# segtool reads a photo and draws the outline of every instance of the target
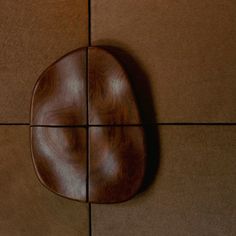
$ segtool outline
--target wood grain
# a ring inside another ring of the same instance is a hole
[[[88,51],[88,73],[89,95],[89,124],[95,125],[132,124],[140,124],[140,119],[135,97],[128,77],[126,73],[119,62],[107,51],[101,48],[97,47],[90,47]]]
[[[50,66],[41,76],[37,82],[33,94],[31,108],[31,125],[85,125],[86,123],[86,58],[86,48],[85,48],[71,52]]]
[[[82,201],[86,201],[86,187],[87,169],[86,146],[87,141],[85,128],[71,128],[39,127],[31,127],[31,147],[33,160],[36,172],[41,182],[52,191],[65,197]]]
[[[146,165],[146,148],[144,139],[145,135],[141,125],[140,115],[128,76],[118,61],[107,51],[101,48],[91,47],[80,49],[68,54],[48,68],[39,79],[34,90],[31,108],[31,136],[32,154],[36,172],[41,182],[52,191],[65,197],[82,201],[88,201],[96,203],[112,203],[128,200],[138,192],[143,182]],[[107,125],[107,127],[93,127],[93,125]],[[130,126],[139,123],[140,127]],[[78,129],[77,125],[85,125]],[[90,144],[87,146],[87,139]]]
[[[89,168],[89,201],[95,203],[110,203],[126,201],[134,196],[139,190],[143,180],[146,164],[146,154],[143,128],[139,127],[91,127],[89,134],[90,155],[89,160],[90,165]]]

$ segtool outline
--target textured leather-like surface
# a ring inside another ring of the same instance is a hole
[[[32,163],[30,150],[29,133],[29,127],[13,125],[9,126],[1,125],[0,128],[0,236],[42,236],[40,235],[48,236],[79,236],[85,236],[89,235],[89,226],[88,205],[63,198],[52,193],[40,185],[32,167]]]
[[[92,235],[97,236],[119,236],[123,235],[128,236],[152,236],[156,235],[167,236],[179,236],[220,235],[230,236],[235,235],[236,231],[235,218],[236,206],[235,202],[236,196],[235,180],[236,180],[235,162],[236,150],[236,126],[177,126],[173,125],[167,126],[159,126],[160,147],[161,153],[159,170],[153,185],[140,195],[130,201],[121,204],[103,205],[92,204]]]
[[[19,1],[9,0],[10,1],[0,0],[0,70],[0,85],[1,89],[0,104],[0,123],[29,123],[29,115],[30,111],[29,106],[33,88],[40,74],[54,61],[68,52],[79,47],[87,46],[88,40],[88,4],[87,0],[71,0],[65,1],[51,0],[35,1],[23,0]]]
[[[151,0],[143,1],[123,0],[92,0],[91,27],[93,44],[113,45],[127,51],[121,58],[126,58],[127,53],[133,56],[150,82],[151,93],[146,99],[153,96],[155,104],[158,122],[235,122],[235,29],[235,0],[193,0],[189,1]],[[96,236],[145,235],[181,236],[218,235],[231,236],[236,234],[235,221],[235,128],[231,126],[213,126],[163,126],[159,135],[161,142],[161,162],[156,181],[148,191],[129,202],[117,205],[102,206],[92,205],[92,234]],[[62,1],[54,0],[34,1],[24,0],[18,1],[0,0],[0,84],[1,88],[0,103],[0,122],[12,123],[29,122],[29,106],[32,88],[41,72],[57,58],[77,47],[86,46],[88,34],[87,13],[87,0],[74,0]],[[55,235],[64,236],[89,235],[88,205],[61,198],[41,187],[35,177],[30,158],[27,127],[11,126],[0,126],[0,235],[9,236]],[[128,60],[127,64],[137,77],[144,74],[132,67]],[[154,141],[153,146],[159,145]]]
[[[88,201],[96,203],[111,203],[125,201],[134,196],[140,189],[143,183],[146,169],[146,150],[145,133],[140,118],[137,103],[127,74],[121,65],[112,54],[104,49],[95,47],[90,47],[77,50],[68,54],[51,65],[40,77],[33,91],[31,107],[31,139],[32,155],[36,172],[41,182],[51,190],[65,197],[82,201]],[[113,124],[120,125],[114,128]],[[139,127],[133,127],[139,123]]]
[[[234,126],[212,126],[213,122],[236,123],[235,103],[236,99],[236,65],[236,0],[193,0],[189,1],[157,0],[136,1],[128,0],[92,0],[91,5],[91,33],[92,45],[109,45],[120,49],[117,53],[125,62],[127,69],[131,71],[135,78],[144,77],[149,84],[150,92],[140,100],[153,99],[157,123],[182,123],[178,126],[171,124],[161,127],[157,134],[160,140],[160,162],[155,181],[146,192],[126,203],[106,206],[92,205],[92,236],[119,236],[123,235],[148,236],[197,236],[222,235],[229,236],[236,235],[235,213],[236,199],[235,151],[236,139]],[[185,126],[186,122],[209,122],[209,126]],[[134,59],[138,67],[134,65],[130,59]],[[159,142],[154,141],[153,146],[157,146]],[[144,87],[140,87],[140,91],[145,91]],[[150,118],[155,119],[153,113]]]
[[[129,56],[133,56],[150,85],[150,93],[142,100],[152,96],[158,122],[236,122],[236,111],[235,107],[236,95],[236,85],[235,81],[236,73],[235,63],[236,59],[236,7],[235,0],[193,0],[189,1],[183,0],[176,1],[170,0],[149,0],[145,1],[121,0],[109,1],[111,0],[91,0],[91,35],[92,45],[106,45],[119,48],[124,52],[119,55],[125,60],[125,64],[130,68],[137,78],[141,71],[134,68]]]
[[[88,5],[87,0],[45,0],[41,1],[33,0],[0,0],[0,236],[55,236],[85,236],[89,235],[89,228],[88,205],[62,198],[50,192],[39,183],[33,169],[30,150],[29,134],[30,130],[28,126],[11,125],[15,123],[29,123],[30,111],[30,102],[34,85],[42,71],[58,58],[75,48],[87,46],[88,38]]]

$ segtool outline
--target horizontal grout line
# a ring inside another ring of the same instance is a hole
[[[11,126],[16,125],[16,126],[20,125],[25,126],[23,125],[27,125],[27,126],[31,124],[27,123],[0,123],[1,126]]]
[[[134,127],[151,126],[155,126],[158,124],[92,124],[90,125],[30,125],[30,127],[43,127],[66,128],[77,128],[75,127],[81,128],[98,127]]]
[[[157,126],[161,125],[165,126],[166,125],[171,125],[169,126],[174,125],[172,126],[177,125],[183,125],[181,126],[187,125],[185,126],[192,125],[200,125],[198,126],[203,125],[204,127],[204,125],[208,126],[207,125],[211,126],[210,125],[214,126],[219,125],[236,125],[236,123],[193,123],[189,122],[177,123],[172,122],[174,123],[169,122],[171,123],[151,123],[135,124],[114,124],[106,125],[108,124],[100,125],[102,124],[94,125],[87,125],[90,127],[108,127],[112,126],[116,127],[117,125],[117,127],[124,126],[139,126],[137,127],[144,126]]]
[[[101,124],[81,125],[30,125],[30,123],[0,123],[0,126],[22,126],[26,125],[32,127],[53,127],[57,128],[58,127],[65,128],[82,127],[80,128],[95,127],[121,127],[132,126],[136,127],[145,126],[157,126],[161,125],[166,126],[189,126],[193,125],[191,126],[235,126],[236,124],[235,122],[230,123],[222,122],[209,123],[203,122],[205,123],[187,122],[162,122],[158,123],[153,123],[147,124],[149,123],[139,124]]]
[[[87,125],[30,125],[30,127],[47,127],[51,128],[49,127],[54,128],[77,128],[75,127],[82,128],[87,128]]]
[[[232,122],[233,123],[219,122],[201,122],[203,123],[199,122],[198,123],[196,122],[165,122],[167,123],[163,122],[165,123],[156,123],[156,125],[181,125],[185,126],[184,125],[188,126],[188,125],[207,126],[218,126],[216,125],[222,126],[226,125],[230,126],[232,125],[236,125],[236,123]]]
[[[147,126],[147,124],[90,124],[92,125],[88,125],[88,127],[121,127],[134,126],[138,127],[143,126]],[[156,124],[152,124],[152,126],[154,125]]]

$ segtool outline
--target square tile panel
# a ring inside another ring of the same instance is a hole
[[[49,65],[69,51],[79,47],[87,46],[88,34],[87,12],[88,6],[87,0],[77,0],[61,1],[55,0],[33,1],[24,0],[20,1],[10,1],[0,0],[0,70],[0,86],[1,90],[0,95],[0,123],[29,123],[30,102],[32,91],[35,83],[40,75]]]
[[[34,171],[30,152],[29,135],[29,126],[16,126],[0,126],[0,197],[1,201],[0,206],[0,235],[9,236],[31,236],[33,235],[38,236],[42,235],[49,236],[55,235],[62,236],[75,236],[79,235],[83,236],[87,236],[89,228],[88,208],[87,204],[69,200],[56,195],[52,193],[42,186],[38,180]]]
[[[177,1],[168,0],[164,1],[158,0],[137,1],[129,0],[118,0],[111,2],[107,0],[96,0],[91,2],[91,31],[92,45],[104,45],[116,47],[121,50],[114,50],[124,63],[137,82],[143,81],[144,85],[139,88],[139,95],[143,94],[142,100],[147,104],[153,102],[157,122],[236,122],[236,111],[235,107],[236,95],[236,68],[235,64],[236,58],[236,5],[234,0],[223,1],[219,0],[213,1],[209,0],[201,1],[196,0],[188,1],[183,0]]]
[[[154,182],[145,191],[129,201],[124,203],[108,205],[100,205],[92,204],[92,235],[96,236],[100,235],[107,236],[109,235],[118,236],[124,235],[129,236],[133,235],[138,236],[151,236],[158,235],[171,236],[175,235],[179,236],[220,235],[230,236],[236,234],[236,228],[235,224],[236,216],[236,170],[236,126],[159,126],[160,140],[160,153],[159,166]]]

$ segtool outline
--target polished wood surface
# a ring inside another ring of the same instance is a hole
[[[71,128],[39,127],[31,127],[31,140],[33,161],[37,175],[42,183],[52,191],[65,197],[82,201],[86,201],[86,190],[87,166],[86,151],[87,141],[85,128]]]
[[[86,124],[86,59],[86,48],[77,50],[65,56],[49,67],[40,77],[35,86],[32,99],[31,110],[31,125],[82,125]]]
[[[107,51],[99,47],[90,47],[88,51],[88,63],[89,61],[88,70],[89,98],[89,124],[95,125],[99,125],[128,124],[140,124],[140,119],[136,101],[129,79],[126,73],[121,65],[114,56]]]
[[[144,181],[146,162],[146,152],[145,135],[135,97],[128,76],[119,62],[105,49],[94,47],[90,47],[77,50],[68,54],[53,64],[42,74],[35,87],[33,94],[31,108],[31,143],[33,160],[37,174],[41,182],[52,191],[65,197],[82,201],[88,201],[96,203],[109,203],[120,202],[130,199],[139,191]]]
[[[132,198],[138,191],[141,187],[145,172],[146,160],[146,154],[144,139],[144,132],[142,127],[128,127],[124,126],[122,127],[91,127],[89,132],[90,136],[89,144],[90,146],[90,155],[89,160],[90,164],[89,185],[89,201],[95,203],[108,203],[121,202]]]

